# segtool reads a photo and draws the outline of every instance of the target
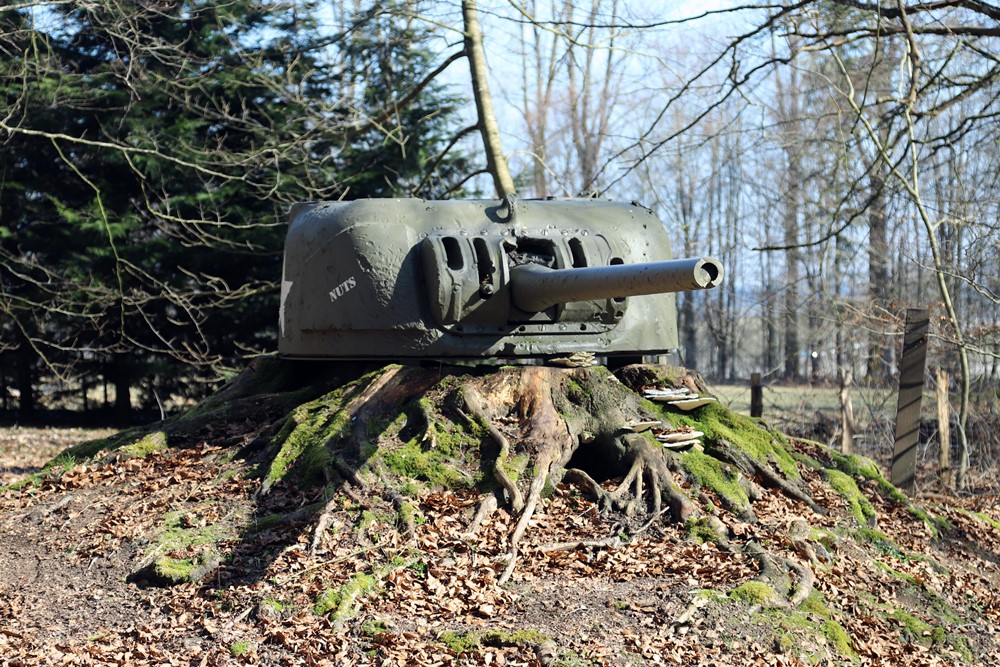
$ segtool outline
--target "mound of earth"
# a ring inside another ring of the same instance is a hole
[[[712,402],[685,410],[646,399],[646,389],[706,391],[697,376],[677,367],[631,366],[612,373],[602,367],[469,369],[292,365],[263,360],[244,372],[230,386],[186,413],[153,425],[69,447],[42,470],[0,490],[0,535],[5,553],[0,575],[0,664],[165,665],[447,665],[824,664],[961,665],[1000,664],[1000,515],[992,498],[937,498],[934,505],[916,505],[885,481],[875,463],[809,442],[794,440]],[[658,430],[701,440],[677,449],[660,444]]]

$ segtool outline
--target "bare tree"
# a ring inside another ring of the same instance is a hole
[[[488,170],[493,179],[497,197],[515,193],[515,187],[502,146],[500,133],[489,87],[482,32],[479,23],[475,0],[462,0],[462,8],[466,54],[469,61],[473,93],[477,109],[478,121],[485,151]]]

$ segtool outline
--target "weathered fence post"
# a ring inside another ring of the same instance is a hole
[[[950,431],[950,407],[948,397],[948,391],[950,380],[949,374],[946,370],[938,368],[936,374],[936,407],[940,448],[939,453],[939,473],[941,481],[945,488],[952,488],[952,473],[950,459],[951,436]]]
[[[839,397],[841,417],[841,452],[846,455],[852,454],[854,447],[853,443],[855,431],[855,422],[852,398],[850,388],[853,376],[851,370],[839,369],[838,373]]]
[[[920,422],[920,409],[923,390],[929,321],[927,309],[908,309],[906,319],[897,404],[895,444],[891,468],[891,482],[896,486],[911,493],[915,490],[915,475],[917,447],[919,442]]]
[[[751,417],[758,418],[762,417],[763,409],[763,395],[761,381],[761,374],[757,372],[751,374],[751,394],[750,413]]]

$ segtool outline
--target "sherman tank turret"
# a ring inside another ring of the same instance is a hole
[[[587,352],[606,357],[664,354],[678,348],[674,292],[715,287],[723,280],[723,267],[714,257],[673,259],[667,231],[651,211],[639,205],[599,200],[520,200],[511,196],[499,201],[430,201],[418,199],[379,199],[294,205],[286,240],[281,295],[279,354],[289,358],[493,360],[502,363]]]

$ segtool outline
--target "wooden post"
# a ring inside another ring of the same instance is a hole
[[[915,490],[916,453],[919,441],[920,419],[920,409],[923,390],[929,321],[927,309],[907,309],[903,348],[900,366],[899,392],[897,402],[896,430],[894,451],[891,468],[891,482],[896,486],[911,493]]]
[[[838,369],[839,397],[841,412],[841,452],[847,456],[853,453],[853,442],[855,431],[855,421],[850,387],[852,380],[852,374],[850,370]]]
[[[952,472],[950,462],[951,435],[950,430],[950,406],[948,398],[948,392],[950,379],[949,374],[946,370],[938,368],[936,372],[936,406],[939,440],[939,473],[942,484],[946,488],[952,488]]]
[[[761,381],[761,374],[757,372],[751,374],[751,393],[750,416],[756,418],[761,418],[763,411],[763,395]]]

